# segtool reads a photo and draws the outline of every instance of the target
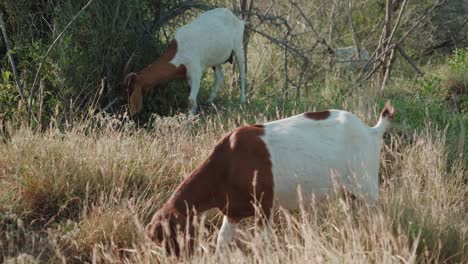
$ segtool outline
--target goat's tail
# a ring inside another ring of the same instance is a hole
[[[390,101],[387,101],[382,111],[381,112],[380,117],[378,122],[373,128],[374,131],[381,136],[382,136],[386,129],[393,119],[395,114],[395,109],[390,103]]]

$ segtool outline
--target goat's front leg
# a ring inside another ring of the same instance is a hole
[[[229,220],[228,216],[224,216],[222,225],[217,238],[216,252],[218,253],[222,250],[228,246],[234,236],[236,228],[238,224],[238,223],[231,220]]]
[[[199,91],[202,74],[202,72],[200,69],[196,68],[189,67],[188,70],[188,76],[189,84],[191,89],[189,99],[189,106],[191,110],[191,114],[195,115],[197,112],[197,96]]]

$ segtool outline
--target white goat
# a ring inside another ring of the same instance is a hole
[[[223,80],[223,75],[220,65],[228,61],[232,62],[232,55],[235,56],[240,76],[240,102],[245,103],[245,61],[243,45],[243,37],[245,24],[243,20],[238,19],[228,8],[216,8],[202,14],[190,23],[178,29],[175,34],[175,38],[170,44],[168,49],[160,58],[138,73],[129,73],[124,80],[124,85],[129,96],[130,112],[132,116],[142,110],[142,97],[148,93],[153,87],[162,81],[174,79],[187,79],[191,89],[189,100],[191,111],[194,115],[197,110],[197,98],[203,71],[209,67],[214,67],[215,81],[213,90],[210,95],[207,103],[212,103],[216,96]]]

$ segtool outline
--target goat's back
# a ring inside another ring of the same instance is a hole
[[[209,67],[218,65],[224,63],[230,57],[232,52],[242,43],[244,28],[244,22],[235,16],[229,9],[223,8],[217,8],[208,11],[202,14],[192,22],[180,28],[176,31],[175,38],[178,44],[178,52],[172,62],[176,65],[196,61],[200,63],[203,67]]]
[[[370,202],[375,202],[378,198],[378,179],[377,175],[380,157],[380,134],[373,132],[374,128],[369,127],[353,114],[345,111],[329,110],[327,116],[321,116],[315,120],[313,115],[302,114],[285,119],[264,124],[265,132],[263,137],[271,158],[276,200],[282,206],[289,209],[298,209],[299,204],[297,194],[298,186],[300,186],[304,199],[310,199],[314,196],[318,201],[341,190],[337,186],[342,186],[358,197],[362,198]]]

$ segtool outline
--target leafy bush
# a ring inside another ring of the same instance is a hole
[[[15,110],[18,109],[18,103],[20,100],[19,94],[17,93],[12,74],[10,71],[2,69],[1,73],[0,86],[0,119],[12,119],[15,114]]]
[[[174,31],[180,24],[178,19],[159,21],[163,16],[179,5],[179,1],[153,1],[145,0],[115,1],[109,0],[93,2],[73,20],[76,15],[88,1],[76,1],[68,0],[60,1],[6,0],[0,6],[6,13],[5,18],[13,45],[13,50],[27,98],[32,98],[32,111],[35,116],[39,115],[39,108],[42,107],[42,115],[46,117],[59,116],[67,120],[88,113],[89,108],[104,107],[117,98],[121,98],[109,111],[119,111],[121,105],[127,102],[121,97],[123,93],[122,81],[124,77],[123,68],[133,53],[134,59],[129,70],[139,71],[150,63],[163,52]],[[172,82],[159,85],[158,89],[145,103],[145,110],[166,115],[178,108],[186,106],[187,95],[185,82]],[[17,94],[13,86],[11,75],[5,74],[1,83],[2,87],[0,102],[5,118],[10,118],[17,107]],[[39,96],[39,79],[44,82],[43,97]],[[35,88],[31,89],[40,64],[42,65]],[[0,63],[5,68],[10,67],[5,57]],[[46,125],[50,119],[44,118],[43,121]],[[50,53],[44,57],[50,47]]]
[[[456,49],[453,56],[449,59],[448,64],[448,70],[444,84],[447,91],[447,99],[453,103],[457,110],[464,113],[468,112],[468,48],[463,49]]]

